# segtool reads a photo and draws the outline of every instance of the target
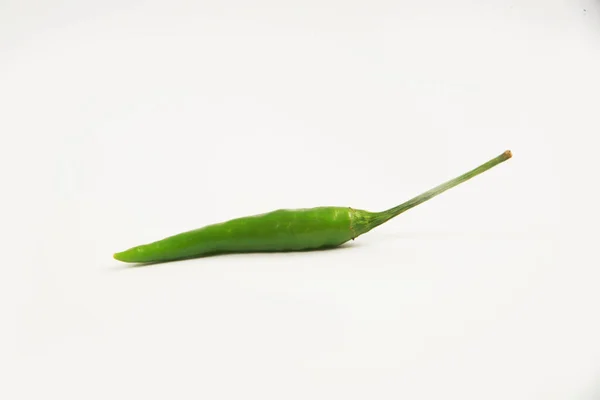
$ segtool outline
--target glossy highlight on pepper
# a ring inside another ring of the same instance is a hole
[[[397,206],[384,211],[373,212],[345,207],[318,207],[302,209],[281,209],[261,214],[238,218],[170,236],[154,242],[133,247],[113,255],[116,260],[129,263],[150,263],[171,261],[227,253],[274,252],[317,250],[337,247],[364,234],[406,211],[488,170],[512,157],[512,153],[508,150],[474,169],[429,190]]]

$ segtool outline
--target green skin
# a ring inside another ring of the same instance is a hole
[[[171,261],[225,253],[270,252],[301,251],[334,248],[352,240],[408,210],[480,174],[509,159],[512,155],[510,151],[506,151],[497,157],[468,172],[442,184],[408,201],[388,210],[380,212],[372,212],[344,207],[320,207],[290,210],[282,209],[262,214],[233,219],[175,235],[147,244],[142,245],[114,254],[116,260],[131,263],[149,263]]]

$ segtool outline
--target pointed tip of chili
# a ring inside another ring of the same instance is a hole
[[[123,262],[131,262],[133,261],[131,257],[131,255],[129,251],[124,251],[122,252],[114,253],[113,256],[114,259]]]
[[[138,246],[119,252],[113,254],[114,259],[122,262],[131,263],[135,263],[152,261],[150,256],[145,250],[145,246],[141,245],[143,246]]]

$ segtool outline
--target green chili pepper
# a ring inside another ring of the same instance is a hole
[[[268,213],[229,220],[172,236],[147,244],[142,245],[114,254],[114,259],[126,262],[141,263],[170,261],[224,253],[301,251],[332,248],[354,239],[406,211],[488,170],[512,157],[510,150],[505,152],[476,168],[391,209],[379,212],[372,212],[344,207],[318,207],[306,209],[280,209]]]

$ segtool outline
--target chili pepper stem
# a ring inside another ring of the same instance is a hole
[[[397,206],[384,211],[375,213],[369,224],[367,231],[360,233],[364,233],[386,222],[412,208],[423,203],[456,186],[482,173],[511,158],[512,154],[510,150],[507,150],[500,155],[490,160],[474,169],[435,187]]]

